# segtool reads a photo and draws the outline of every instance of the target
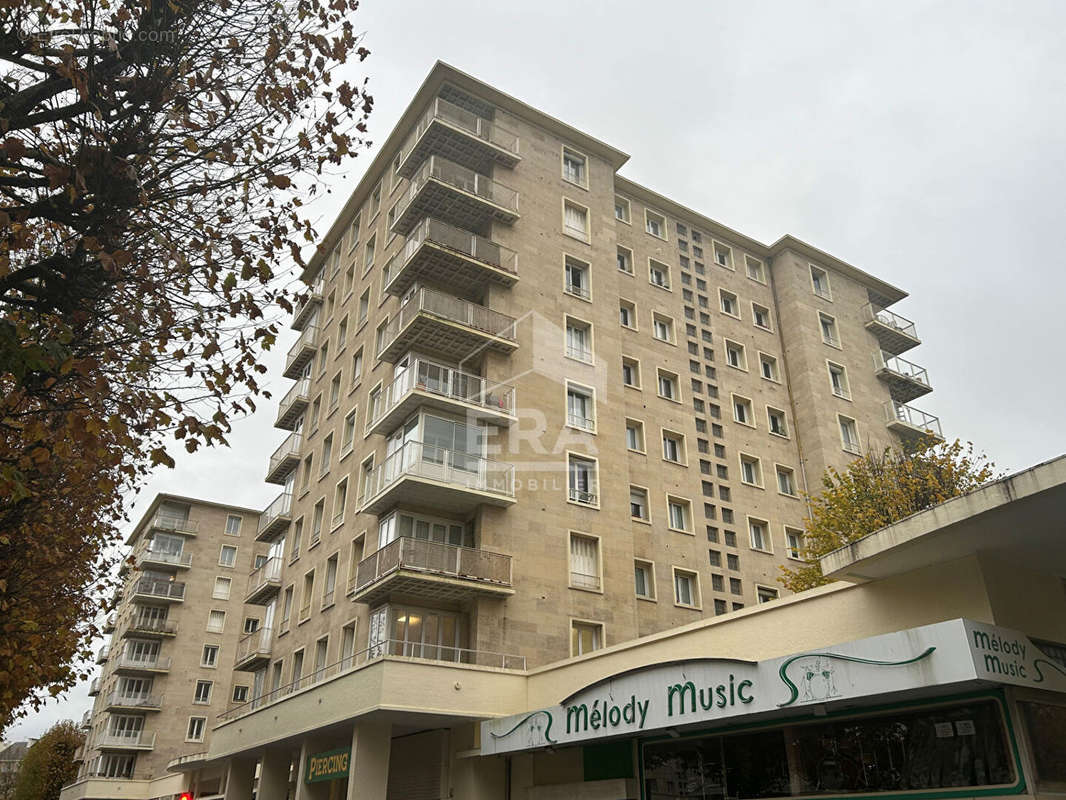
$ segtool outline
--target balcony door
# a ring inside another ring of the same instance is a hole
[[[132,661],[144,664],[154,664],[158,659],[160,648],[159,643],[154,641],[136,640],[128,640],[126,648],[126,657]]]
[[[480,426],[423,414],[423,461],[436,466],[442,473],[441,477],[451,481],[465,482],[475,486],[482,484],[484,430]]]
[[[120,697],[128,699],[141,700],[147,699],[150,695],[152,686],[152,680],[150,679],[125,677],[120,681],[118,693]]]
[[[409,420],[388,438],[386,448],[386,456],[383,466],[386,475],[380,485],[386,485],[408,471],[417,464],[419,457],[419,420],[417,416]]]
[[[124,715],[119,715],[111,714],[110,735],[118,738],[135,740],[139,738],[143,730],[144,716]]]
[[[148,629],[159,630],[163,628],[168,616],[168,608],[164,606],[154,606],[138,605],[137,625]]]
[[[368,642],[369,657],[373,658],[388,654],[393,655],[455,662],[464,661],[462,646],[463,625],[461,615],[449,612],[400,606],[383,606],[371,613]]]
[[[158,533],[153,536],[150,545],[150,551],[155,554],[170,556],[180,557],[183,551],[184,537],[168,534]]]

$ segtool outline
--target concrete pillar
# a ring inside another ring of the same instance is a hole
[[[347,800],[387,800],[389,764],[391,750],[391,722],[367,721],[356,722],[353,730]]]
[[[275,750],[267,749],[262,752],[257,800],[287,800],[292,757],[290,750]]]
[[[325,749],[322,741],[307,738],[302,741],[298,770],[296,778],[295,800],[328,800],[329,794],[329,782],[322,782],[309,784],[306,782],[307,766],[310,756]]]
[[[257,758],[235,757],[228,762],[226,784],[224,796],[225,800],[252,800],[254,780],[257,763]]]

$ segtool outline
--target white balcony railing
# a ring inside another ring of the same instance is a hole
[[[511,556],[475,549],[408,537],[399,537],[358,563],[353,589],[357,591],[399,570],[406,570],[505,586],[511,586]]]
[[[875,369],[884,369],[898,376],[912,380],[922,384],[926,387],[930,386],[929,378],[925,368],[894,355],[880,351],[874,355]]]
[[[424,313],[479,331],[485,334],[512,342],[517,342],[515,319],[509,316],[485,307],[427,287],[416,287],[411,293],[397,315],[390,320],[381,335],[378,351],[379,355],[388,349],[418,315]]]
[[[260,567],[253,569],[249,575],[247,594],[251,595],[269,584],[281,582],[282,560],[278,555],[267,559]]]
[[[456,252],[471,259],[485,263],[506,272],[517,275],[517,253],[484,237],[463,229],[435,219],[426,217],[406,237],[404,248],[385,264],[384,271],[384,286],[387,288],[425,242],[430,242]]]
[[[298,458],[302,441],[302,434],[298,432],[294,432],[288,435],[280,446],[272,454],[269,461],[268,474],[274,473],[281,463],[287,459],[292,458]]]
[[[190,567],[192,560],[192,554],[176,553],[154,549],[150,547],[144,550],[138,559],[138,562],[145,562],[168,565]]]
[[[152,578],[141,578],[134,586],[134,594],[166,599],[184,600],[186,583],[174,582]]]
[[[287,354],[285,372],[298,360],[302,358],[306,359],[311,352],[316,348],[318,335],[318,325],[307,325],[302,331],[296,342],[290,349]]]
[[[500,126],[494,122],[442,98],[438,97],[432,103],[416,127],[413,139],[417,141],[431,124],[437,120],[447,123],[513,154],[518,156],[519,144],[519,137],[514,133]]]
[[[268,528],[276,521],[280,518],[291,514],[292,501],[293,497],[292,493],[288,492],[282,492],[275,500],[270,503],[260,516],[257,533],[261,533]]]
[[[500,384],[490,384],[485,378],[434,362],[423,359],[418,359],[401,373],[383,390],[371,412],[371,427],[389,413],[412,391],[421,391],[441,397],[508,414],[514,414],[514,391],[511,386]]]
[[[102,734],[99,738],[95,740],[94,745],[99,748],[113,748],[150,749],[154,747],[155,733],[148,734],[143,731],[129,731],[127,732]]]
[[[238,642],[235,663],[239,663],[255,656],[270,656],[273,631],[268,626],[243,636]]]
[[[191,521],[185,517],[162,513],[158,513],[153,517],[150,527],[159,530],[178,533],[185,533],[194,534],[198,532],[199,526],[199,521]]]
[[[915,324],[911,321],[874,303],[867,303],[862,310],[865,322],[878,322],[916,340],[918,339]]]
[[[162,697],[148,694],[123,694],[118,691],[110,693],[105,704],[109,707],[155,709],[161,708],[162,703]]]
[[[403,216],[404,212],[430,181],[437,181],[455,189],[480,198],[485,201],[515,214],[518,212],[518,192],[482,174],[443,158],[435,155],[429,157],[412,177],[406,195],[401,201],[395,216],[398,221]]]
[[[170,669],[172,661],[170,657],[159,657],[149,658],[137,657],[123,654],[116,660],[114,665],[116,669],[123,669],[153,671],[166,671]]]
[[[475,454],[451,450],[420,442],[414,441],[406,443],[390,455],[372,471],[365,484],[362,501],[364,505],[398,481],[407,476],[425,478],[460,488],[497,494],[506,497],[514,497],[514,469],[512,465],[487,459]]]
[[[942,439],[943,437],[940,421],[937,417],[905,404],[894,401],[889,401],[884,404],[887,422],[901,422],[921,431],[927,431]]]

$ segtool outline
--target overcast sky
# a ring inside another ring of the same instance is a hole
[[[622,174],[763,242],[790,233],[912,293],[895,309],[916,322],[923,344],[906,356],[928,368],[935,392],[916,404],[941,418],[946,436],[972,440],[1005,470],[1017,470],[1066,452],[1062,410],[1066,385],[1060,352],[1064,335],[1066,197],[1066,46],[1066,2],[1045,2],[797,2],[633,2],[629,0],[509,2],[366,0],[354,23],[373,55],[363,64],[376,102],[370,122],[372,139],[382,142],[436,59],[443,60],[630,154]],[[269,455],[283,436],[272,427],[277,399],[289,384],[274,370],[275,399],[235,426],[231,448],[179,458],[177,468],[159,472],[132,505],[134,521],[160,490],[262,508],[279,489],[262,481]],[[7,732],[6,738],[37,736],[58,718],[78,718],[91,704],[84,685]],[[335,193],[317,207],[323,234],[372,156],[364,153],[335,181]],[[286,340],[267,363],[277,365],[290,343]]]

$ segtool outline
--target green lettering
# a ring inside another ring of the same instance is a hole
[[[678,711],[679,715],[685,713],[685,693],[688,693],[691,710],[695,713],[697,704],[695,684],[691,681],[688,681],[684,684],[674,684],[668,688],[668,716],[674,716],[673,704],[674,694],[678,695]]]

